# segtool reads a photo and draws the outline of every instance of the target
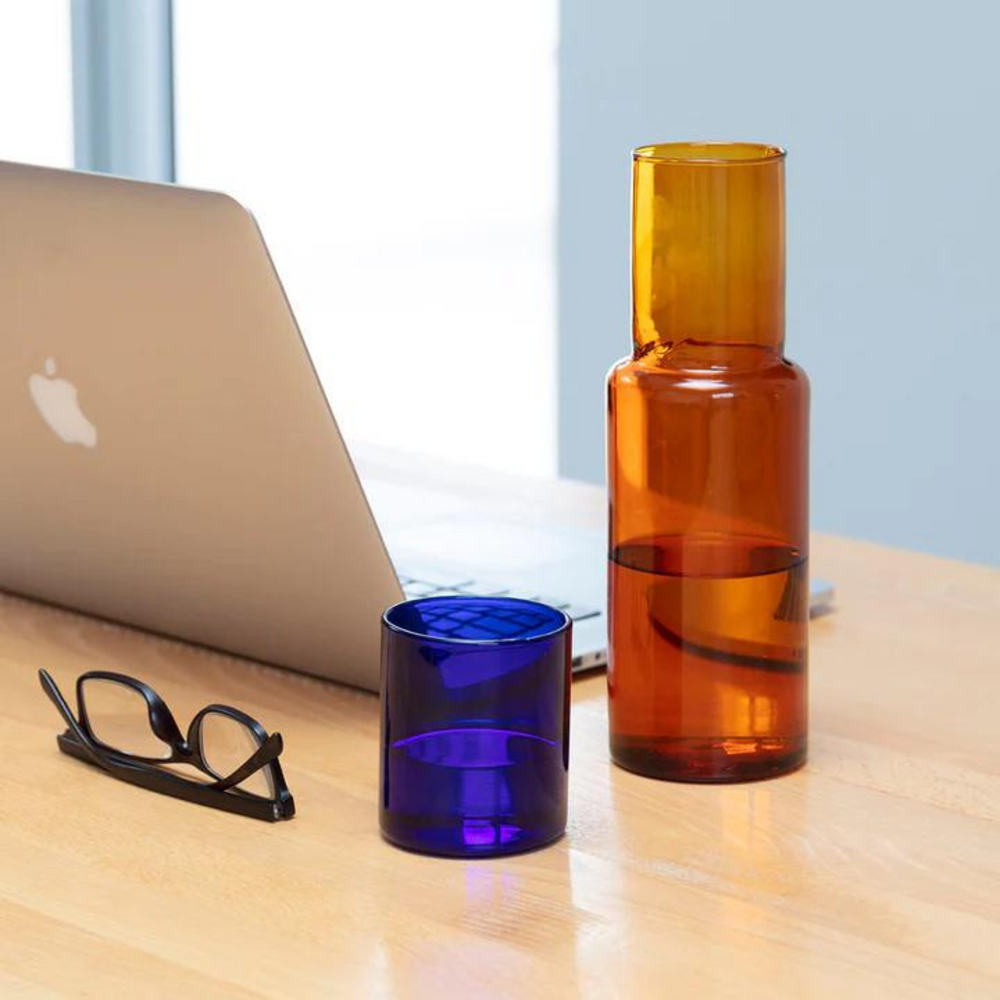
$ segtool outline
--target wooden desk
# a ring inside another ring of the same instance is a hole
[[[812,629],[812,757],[805,771],[772,782],[721,788],[658,783],[617,770],[607,760],[604,676],[580,679],[574,685],[570,827],[566,839],[548,850],[507,860],[464,863],[412,856],[383,844],[376,828],[377,702],[371,696],[12,598],[0,596],[0,793],[0,996],[189,997],[565,996],[606,997],[997,997],[1000,982],[1000,571],[839,539],[817,537],[812,566],[839,586],[839,610]],[[290,823],[270,825],[200,808],[124,785],[56,752],[58,717],[35,680],[41,665],[68,691],[77,672],[97,668],[134,672],[156,686],[183,722],[210,700],[239,704],[286,737],[285,770],[301,813]],[[582,524],[604,515],[599,490],[568,485],[549,489],[546,502]]]

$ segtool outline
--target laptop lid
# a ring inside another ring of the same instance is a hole
[[[189,640],[375,690],[378,685],[379,617],[385,606],[401,598],[399,583],[253,217],[228,196],[94,175],[0,163],[0,323],[5,348],[0,359],[0,456],[5,488],[0,491],[0,588]]]

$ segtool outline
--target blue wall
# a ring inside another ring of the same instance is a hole
[[[843,2],[823,5],[782,0],[687,2],[676,0],[562,0],[560,68],[560,420],[562,473],[592,480],[603,479],[603,375],[629,347],[629,149],[644,142],[690,138],[755,139],[788,147],[788,354],[805,366],[813,381],[812,511],[814,528],[976,561],[1000,564],[1000,154],[999,6],[989,2]]]

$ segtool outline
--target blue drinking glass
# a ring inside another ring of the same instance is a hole
[[[383,836],[399,846],[424,853],[465,857],[493,856],[530,850],[555,840],[566,830],[571,649],[571,622],[563,612],[537,602],[503,597],[441,596],[403,602],[388,609],[382,618],[382,713],[380,823]]]

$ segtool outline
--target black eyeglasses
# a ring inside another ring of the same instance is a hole
[[[184,738],[170,710],[156,692],[138,679],[117,673],[94,671],[79,676],[76,686],[79,719],[75,717],[51,676],[43,669],[39,671],[40,684],[67,723],[68,730],[56,738],[61,751],[105,770],[115,777],[141,787],[195,803],[269,821],[289,819],[295,814],[294,801],[287,787],[278,760],[284,744],[279,733],[269,735],[257,721],[240,710],[216,703],[201,710],[193,719]],[[188,779],[161,764],[191,764],[213,780],[204,782]]]

